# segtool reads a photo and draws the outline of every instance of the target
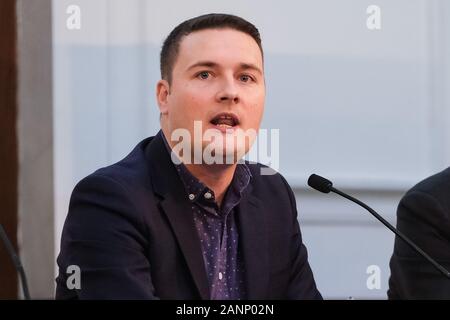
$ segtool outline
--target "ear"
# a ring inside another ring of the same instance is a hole
[[[160,111],[160,113],[164,115],[168,113],[168,101],[170,93],[170,88],[169,84],[167,80],[159,80],[157,84],[156,91],[156,95],[157,101]]]

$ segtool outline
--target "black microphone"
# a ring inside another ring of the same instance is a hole
[[[8,237],[2,225],[0,223],[0,237],[2,240],[7,250],[9,255],[12,260],[15,267],[20,276],[22,284],[23,293],[26,300],[30,300],[30,297],[27,283],[26,276],[24,270],[24,269],[19,258],[16,254],[14,250],[13,246]]]
[[[361,206],[367,210],[377,219],[382,223],[395,234],[429,262],[444,275],[448,278],[450,278],[450,272],[447,270],[433,259],[413,242],[407,237],[390,224],[376,212],[371,208],[362,202],[355,198],[339,190],[334,188],[332,182],[322,177],[312,173],[308,180],[308,185],[313,188],[321,192],[326,193],[333,192],[340,195],[349,200],[356,203]]]

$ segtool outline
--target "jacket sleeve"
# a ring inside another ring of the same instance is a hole
[[[303,243],[300,228],[297,217],[298,216],[297,211],[295,196],[292,190],[284,178],[282,178],[288,193],[292,210],[292,232],[290,244],[291,260],[291,272],[288,290],[287,291],[286,298],[291,300],[304,299],[322,299],[322,297],[316,286],[312,271],[309,264],[308,259],[307,249]]]
[[[450,264],[450,245],[449,240],[450,224],[448,216],[438,200],[429,194],[419,191],[411,191],[401,200],[397,212],[397,228],[440,264],[449,270]],[[393,254],[390,263],[391,274],[389,282],[388,299],[450,299],[450,280],[446,278],[427,261],[396,236]]]
[[[146,253],[146,230],[142,218],[137,211],[126,188],[110,177],[94,174],[84,179],[75,187],[70,201],[69,210],[63,230],[60,253],[58,258],[59,274],[57,280],[56,299],[157,299],[150,275],[150,265]],[[80,287],[68,286],[69,283],[75,284],[72,273],[67,273],[68,267],[74,265],[80,268]]]

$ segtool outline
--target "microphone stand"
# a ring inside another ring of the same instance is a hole
[[[355,198],[333,187],[329,190],[351,201],[356,203],[364,208],[368,211],[377,219],[404,241],[414,250],[427,260],[437,269],[444,275],[448,278],[450,278],[450,272],[446,270],[443,266],[438,263],[419,247],[411,240],[405,235],[394,227],[387,221],[382,217],[375,211],[367,205]]]
[[[332,181],[312,173],[308,180],[308,185],[314,189],[321,192],[326,193],[333,192],[361,206],[371,213],[374,217],[382,223],[395,234],[401,239],[409,245],[412,249],[418,253],[429,262],[446,277],[450,280],[450,272],[432,258],[405,235],[394,227],[374,210],[364,203],[357,199],[333,187]]]

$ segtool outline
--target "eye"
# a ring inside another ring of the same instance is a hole
[[[195,76],[203,80],[205,80],[209,78],[210,74],[211,73],[207,71],[203,71],[199,73]]]
[[[254,81],[254,79],[249,75],[243,74],[245,75],[242,75],[238,78],[242,81],[245,82]]]

